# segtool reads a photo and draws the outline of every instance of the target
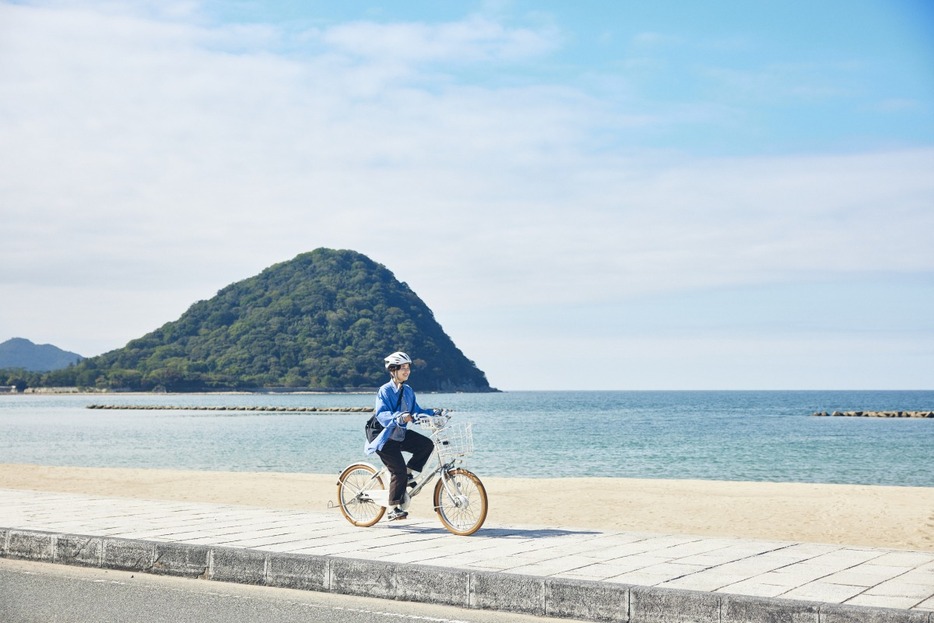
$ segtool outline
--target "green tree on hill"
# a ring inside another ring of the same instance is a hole
[[[416,358],[412,383],[421,391],[492,391],[483,373],[457,348],[419,297],[404,283],[398,281],[388,269],[361,254],[346,250],[319,249],[270,267],[255,276],[222,288],[212,299],[195,303],[180,317],[118,349],[43,376],[43,384],[92,386],[146,391],[161,387],[169,391],[277,388],[344,389],[374,388],[386,381],[381,358],[396,350],[405,350]]]

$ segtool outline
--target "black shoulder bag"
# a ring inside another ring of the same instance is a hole
[[[379,422],[376,417],[376,413],[374,413],[366,423],[365,430],[366,437],[368,442],[372,442],[384,428]],[[401,407],[405,386],[404,384],[400,386],[399,397],[395,410],[399,411]]]

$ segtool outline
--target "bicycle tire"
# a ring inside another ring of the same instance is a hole
[[[484,485],[476,475],[466,469],[456,468],[443,473],[441,478],[436,484],[433,496],[434,507],[441,522],[447,530],[456,535],[463,536],[472,535],[480,529],[486,519],[488,508],[488,500]],[[448,487],[455,487],[459,493],[455,498],[444,485],[446,479]]]
[[[366,463],[357,463],[346,467],[339,477],[337,493],[340,509],[344,517],[352,524],[359,527],[369,527],[377,523],[384,515],[386,508],[370,500],[361,499],[360,494],[365,491],[386,489],[386,485],[379,476],[373,477],[378,472],[374,467]]]

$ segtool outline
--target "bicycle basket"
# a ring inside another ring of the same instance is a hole
[[[474,449],[471,423],[450,424],[442,429],[437,430],[432,434],[439,456],[443,463],[458,457],[465,457],[472,453]]]

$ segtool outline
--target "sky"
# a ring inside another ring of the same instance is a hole
[[[569,2],[537,0],[369,2],[165,0],[0,0],[0,341],[18,336],[93,357],[160,327],[227,285],[318,247],[355,250],[384,265],[418,294],[461,350],[502,390],[859,389],[933,389],[934,379],[934,5],[924,0]]]

